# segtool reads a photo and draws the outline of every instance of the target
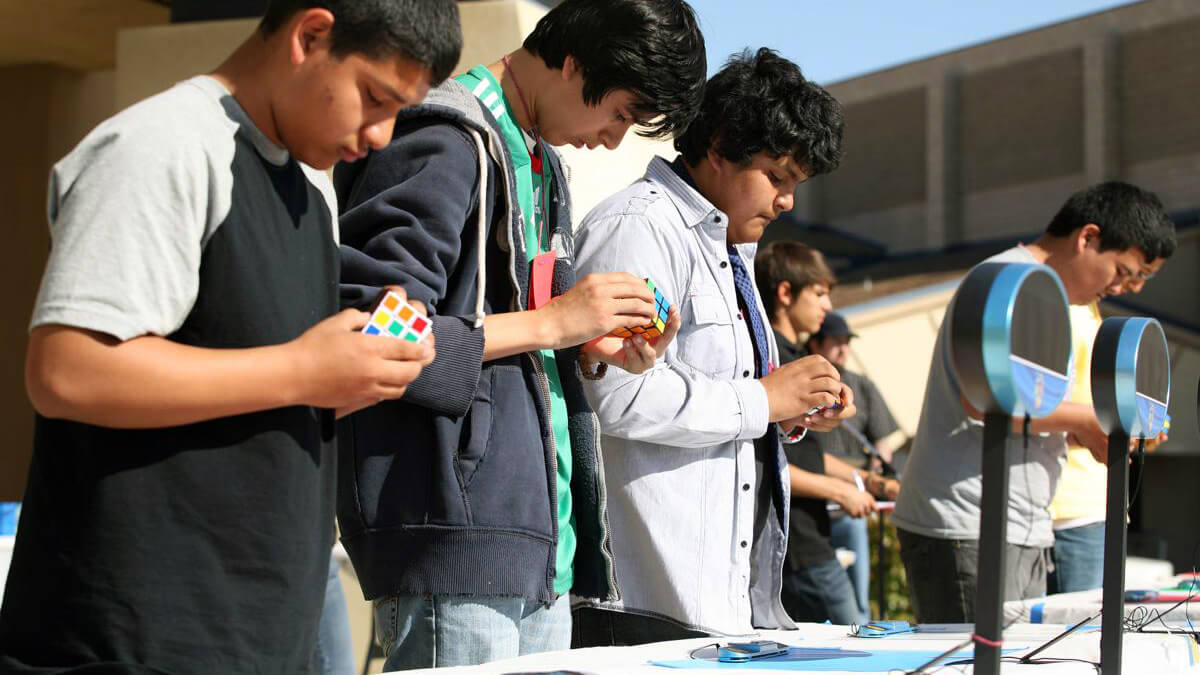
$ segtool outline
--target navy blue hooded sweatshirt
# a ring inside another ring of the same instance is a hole
[[[334,178],[341,206],[341,305],[368,309],[382,286],[397,284],[430,309],[438,354],[400,400],[383,403],[346,417],[339,425],[338,515],[343,539],[368,600],[392,594],[442,594],[522,597],[541,604],[552,603],[557,535],[556,461],[549,415],[549,390],[541,359],[529,353],[483,362],[483,314],[528,308],[529,271],[511,161],[494,118],[464,86],[452,79],[430,92],[423,105],[400,113],[390,145],[355,164],[339,166]],[[568,410],[574,472],[571,483],[577,539],[572,593],[587,598],[618,599],[605,511],[598,424],[584,396],[574,349],[559,350],[557,360]],[[552,286],[556,296],[575,282],[569,204],[561,165],[553,150],[546,155],[555,188],[550,200],[551,244],[558,254]]]

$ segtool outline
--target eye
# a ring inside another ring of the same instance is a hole
[[[621,124],[625,124],[628,118],[620,111],[615,112],[615,120]]]
[[[382,100],[375,95],[369,87],[364,89],[369,105],[373,107],[377,107],[382,105]]]
[[[768,172],[769,179],[772,185],[778,186],[783,183],[783,178],[778,175],[774,172]]]

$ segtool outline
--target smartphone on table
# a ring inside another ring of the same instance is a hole
[[[754,659],[784,655],[788,654],[788,646],[779,642],[763,640],[758,641],[731,643],[718,647],[718,661],[730,663],[744,662]]]

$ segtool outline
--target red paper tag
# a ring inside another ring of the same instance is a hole
[[[532,262],[531,279],[530,310],[537,309],[550,301],[552,294],[552,283],[555,263],[557,256],[556,252],[550,251],[536,256]]]

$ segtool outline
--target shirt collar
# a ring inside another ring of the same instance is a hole
[[[723,229],[727,228],[728,218],[710,202],[691,184],[677,173],[669,162],[661,157],[655,156],[647,167],[645,178],[662,186],[667,196],[676,206],[684,220],[691,227],[704,223],[715,223]]]

